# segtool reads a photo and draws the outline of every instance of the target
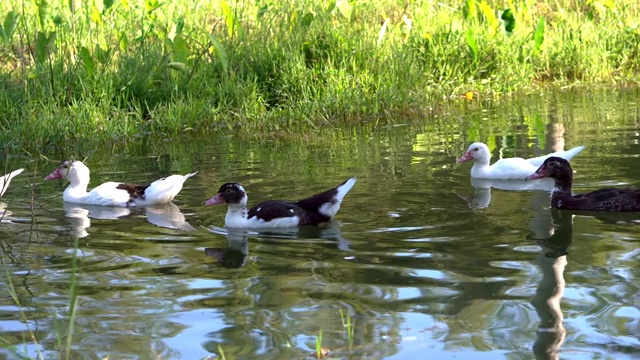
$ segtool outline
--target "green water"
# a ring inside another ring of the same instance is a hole
[[[610,185],[640,186],[640,93],[628,91],[596,91],[530,95],[499,105],[463,102],[453,110],[423,119],[408,119],[404,125],[328,131],[329,137],[287,141],[242,140],[231,137],[144,142],[82,150],[73,145],[51,150],[50,159],[83,158],[92,171],[92,186],[111,179],[142,183],[173,173],[197,172],[170,206],[151,209],[90,208],[62,203],[63,183],[42,181],[58,164],[41,158],[11,157],[7,168],[25,167],[27,171],[15,179],[2,200],[6,212],[0,227],[0,323],[1,359],[23,356],[63,357],[69,326],[70,288],[75,270],[77,298],[70,357],[74,359],[213,359],[223,351],[227,359],[313,359],[319,333],[331,358],[356,359],[501,359],[588,359],[595,358],[628,359],[640,357],[640,214],[607,217],[548,210],[548,192],[474,188],[469,178],[470,164],[454,164],[472,140],[486,141],[496,156],[535,156],[557,149],[587,144],[587,149],[573,160],[576,193]],[[227,233],[223,228],[225,207],[202,205],[226,181],[242,182],[252,204],[271,198],[293,199],[331,188],[351,176],[358,176],[358,183],[347,196],[334,224],[280,233]],[[350,318],[354,330],[349,336],[341,312]],[[9,283],[18,297],[10,297]]]

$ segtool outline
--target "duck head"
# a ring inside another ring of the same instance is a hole
[[[456,163],[460,163],[464,162],[471,161],[477,162],[481,164],[489,164],[491,156],[488,146],[485,143],[477,142],[470,145],[467,151],[461,157],[457,159]]]
[[[246,206],[247,201],[247,197],[246,193],[244,189],[240,184],[236,183],[226,183],[221,186],[216,195],[207,201],[206,201],[205,205],[211,205],[225,203],[231,206],[235,205]]]
[[[90,174],[89,169],[80,161],[74,161],[66,160],[61,163],[56,170],[44,178],[44,180],[65,179],[72,183],[76,183],[85,181],[89,182],[88,181]]]
[[[556,184],[556,188],[563,189],[569,186],[570,188],[572,181],[573,171],[568,161],[559,157],[548,157],[543,163],[534,173],[525,179],[529,180],[547,177],[553,178]]]

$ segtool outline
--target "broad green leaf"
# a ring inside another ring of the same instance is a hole
[[[261,18],[267,13],[269,6],[268,4],[265,4],[261,7],[260,7],[257,13],[257,18],[259,19]]]
[[[229,5],[224,0],[220,2],[220,5],[222,9],[224,18],[225,18],[225,24],[227,28],[227,32],[229,37],[232,38],[234,33],[235,27],[235,17],[233,12]]]
[[[118,42],[119,47],[122,52],[127,52],[129,43],[128,36],[125,32],[121,32],[119,37]]]
[[[309,12],[308,12],[302,17],[301,21],[301,25],[306,29],[308,29],[313,21],[314,20],[314,16],[313,13]]]
[[[114,0],[103,0],[104,11],[105,10],[107,10],[113,6]]]
[[[92,57],[89,51],[85,46],[81,47],[79,51],[79,55],[82,61],[82,63],[85,69],[90,76],[94,76],[93,75],[95,71],[95,65]]]
[[[90,16],[93,21],[97,24],[101,24],[102,22],[102,15],[100,11],[95,6],[91,8],[91,12]]]
[[[534,34],[533,39],[534,37],[534,53],[537,53],[540,49],[544,41],[545,25],[545,20],[543,16],[540,16],[537,23]]]
[[[467,0],[467,1],[463,10],[465,16],[467,20],[472,20],[476,18],[476,7],[475,9],[476,0]]]
[[[36,0],[35,3],[37,10],[38,15],[38,19],[41,29],[43,29],[44,30],[46,23],[48,16],[49,18],[50,11],[50,7],[46,0]]]
[[[111,50],[105,50],[98,44],[96,44],[95,49],[95,54],[96,60],[100,63],[104,65],[108,63],[110,58],[111,52]]]
[[[6,36],[6,41],[9,42],[18,25],[18,19],[21,16],[13,11],[9,11],[5,17],[2,27],[4,31],[4,35]]]
[[[512,33],[515,27],[516,20],[511,9],[508,8],[504,10],[500,16],[502,23],[503,21],[504,27],[506,32],[511,33]]]
[[[350,21],[352,15],[353,9],[353,7],[349,1],[350,0],[337,0],[335,4],[337,8],[343,17],[344,16],[347,20],[348,21]]]
[[[145,10],[147,14],[148,15],[149,15],[161,6],[158,0],[145,0]]]
[[[176,35],[181,34],[184,27],[184,19],[185,18],[181,17],[172,25],[171,29],[167,35],[168,38],[172,40],[174,39]]]
[[[164,40],[165,48],[167,52],[172,52],[174,47],[172,38],[166,37]]]
[[[498,21],[493,11],[489,5],[484,1],[478,4],[478,5],[482,13],[489,25],[493,33],[498,25]]]
[[[472,28],[468,28],[466,34],[466,38],[467,44],[472,54],[473,59],[477,61],[479,50],[474,32]]]
[[[227,28],[228,36],[231,38],[235,37],[242,38],[244,35],[244,31],[240,23],[237,19],[235,13],[236,13],[236,9],[230,7],[228,3],[223,0],[220,4],[222,9],[225,20],[225,24]]]
[[[189,55],[188,48],[183,36],[178,34],[173,40],[173,52],[171,55],[172,61],[177,62],[185,63],[186,65]]]
[[[35,49],[36,57],[36,61],[41,64],[45,62],[48,58],[49,54],[55,50],[55,41],[56,33],[52,32],[48,35],[41,31],[36,35],[36,44]]]
[[[222,44],[218,41],[216,37],[210,34],[209,33],[209,37],[216,54],[216,56],[222,65],[225,72],[228,70],[228,59],[226,50]]]
[[[179,34],[181,34],[183,30],[185,22],[184,21],[184,17],[182,16],[180,16],[177,20],[175,24],[176,33]]]

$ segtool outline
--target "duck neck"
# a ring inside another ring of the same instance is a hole
[[[471,170],[471,176],[475,178],[484,178],[489,171],[490,171],[490,167],[488,163],[489,162],[477,161],[476,161],[472,167]]]
[[[64,191],[63,196],[64,201],[71,201],[76,200],[85,196],[88,194],[87,189],[89,181],[88,178],[85,180],[78,180],[72,181]]]
[[[572,179],[570,175],[569,177],[559,178],[555,179],[555,183],[553,191],[553,193],[557,193],[555,192],[562,193],[567,192],[571,193],[572,183]]]
[[[554,188],[551,193],[551,203],[552,207],[557,208],[561,208],[569,206],[574,201],[571,190],[572,181],[571,177],[567,178],[563,178],[555,179],[555,184]]]
[[[243,221],[247,220],[247,204],[228,204],[227,209],[227,215],[225,219],[227,226],[231,223],[236,224],[239,220]]]

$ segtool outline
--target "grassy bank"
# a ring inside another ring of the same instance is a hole
[[[550,84],[636,84],[640,78],[640,6],[636,0],[502,1],[417,1],[377,0],[360,2],[311,0],[304,2],[258,1],[223,1],[93,0],[89,1],[7,0],[0,3],[0,141],[4,146],[34,150],[71,141],[102,140],[132,140],[142,136],[176,136],[187,133],[281,134],[307,132],[316,128],[392,121],[423,115],[450,102],[468,101],[463,94],[473,95],[473,99],[489,99]]]

